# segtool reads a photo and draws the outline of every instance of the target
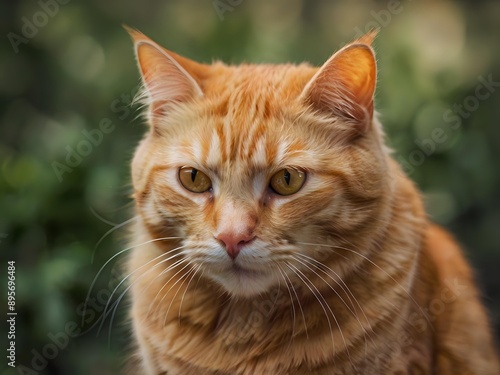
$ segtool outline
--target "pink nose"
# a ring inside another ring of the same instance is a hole
[[[253,234],[237,233],[231,231],[227,232],[223,232],[217,235],[216,238],[223,243],[226,249],[227,254],[234,260],[238,255],[243,245],[253,240],[255,237]]]

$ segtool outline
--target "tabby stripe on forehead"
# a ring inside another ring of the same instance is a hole
[[[238,114],[240,118],[237,119],[237,123],[241,124],[242,130],[245,134],[250,134],[250,131],[255,125],[258,120],[258,115],[259,95],[255,94],[251,94],[251,100],[245,100],[244,103],[238,103],[240,110]]]
[[[217,130],[214,130],[211,135],[210,144],[208,148],[207,149],[208,151],[205,158],[204,159],[203,164],[206,166],[214,166],[219,164],[220,162],[221,151],[220,142],[220,138]]]
[[[211,151],[214,133],[210,132],[206,138],[201,141],[200,142],[200,157],[198,160],[202,165],[206,166],[209,155]]]
[[[247,160],[251,158],[253,152],[255,151],[257,143],[264,140],[265,127],[262,123],[258,122],[252,129],[253,129],[253,131],[249,136],[246,142],[245,153],[243,156]]]
[[[283,160],[289,146],[287,142],[285,140],[281,140],[277,148],[277,152],[273,154],[274,158],[274,162],[277,164],[281,164]]]
[[[254,135],[255,131],[262,132],[262,118],[266,107],[265,103],[266,99],[264,95],[259,94],[252,92],[246,87],[249,83],[243,83],[239,89],[244,90],[246,95],[231,95],[229,104],[231,109],[228,113],[227,117],[229,121],[225,125],[226,135],[231,141],[228,153],[232,161],[238,157],[244,159],[248,159],[255,143]],[[248,134],[243,140],[242,136],[243,134]]]
[[[261,97],[257,94],[254,94],[249,107],[248,111],[247,116],[249,120],[255,120],[259,118],[258,113],[261,113],[258,110]]]
[[[246,147],[245,148],[245,158],[248,159],[251,157],[251,153],[255,148],[256,143],[263,137],[265,130],[265,125],[259,116],[255,118],[250,129]],[[259,115],[261,112],[259,110]]]
[[[227,160],[227,156],[228,154],[226,148],[227,143],[224,137],[224,128],[226,120],[222,121],[224,122],[220,122],[216,128],[216,132],[218,139],[218,150],[211,150],[213,154],[214,153],[216,152],[220,153],[220,157],[221,161]]]
[[[232,141],[231,126],[232,120],[231,122],[231,117],[227,116],[223,121],[224,127],[223,125],[222,131],[222,135],[220,136],[224,137],[222,143],[225,147],[225,151],[223,159],[223,161],[226,161],[231,159],[232,149]]]
[[[254,150],[254,152],[251,159],[254,166],[266,166],[268,163],[266,152],[265,139],[261,136],[258,141]]]
[[[195,160],[199,162],[203,161],[203,157],[205,150],[207,146],[207,142],[202,142],[201,140],[197,139],[195,143],[192,146],[192,152]]]
[[[223,97],[221,94],[222,98],[218,104],[210,108],[210,116],[215,117],[223,117],[227,116],[228,110],[228,97],[224,95]]]
[[[240,146],[240,135],[242,132],[236,126],[242,121],[238,118],[237,114],[246,112],[246,110],[243,106],[243,104],[246,100],[246,95],[241,95],[240,89],[238,87],[229,98],[229,108],[227,116],[224,119],[224,132],[226,152],[223,161],[234,160],[236,155],[237,150]]]

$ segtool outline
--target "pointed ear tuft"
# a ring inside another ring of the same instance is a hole
[[[301,98],[307,105],[320,112],[340,118],[350,124],[353,134],[362,135],[369,129],[373,115],[373,97],[376,85],[376,62],[373,50],[367,43],[372,41],[375,34],[371,33],[364,36],[353,44],[349,44],[331,57],[318,71],[308,83],[302,93]]]
[[[125,28],[133,39],[136,57],[145,89],[145,101],[149,105],[151,122],[154,122],[159,116],[164,115],[170,105],[177,103],[185,102],[196,97],[203,96],[203,92],[197,79],[197,76],[202,69],[202,65],[171,52],[160,46],[140,32],[125,26]]]
[[[371,30],[367,33],[359,38],[355,40],[351,43],[349,44],[364,44],[368,46],[370,46],[372,45],[374,40],[378,34],[379,30],[378,27],[377,29],[373,29]]]
[[[140,40],[147,40],[148,38],[141,32],[127,25],[123,24],[122,27],[125,29],[132,39],[134,43],[134,44]]]

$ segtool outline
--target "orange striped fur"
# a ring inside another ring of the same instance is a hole
[[[145,87],[143,99],[148,106],[149,131],[139,145],[131,166],[137,217],[132,233],[133,252],[128,264],[131,275],[132,305],[131,315],[137,346],[137,366],[133,374],[210,375],[464,374],[499,375],[499,367],[485,311],[481,305],[471,272],[457,245],[447,233],[430,222],[423,209],[420,194],[390,156],[373,105],[376,70],[371,44],[373,33],[348,45],[320,68],[307,65],[202,65],[167,51],[143,35],[131,30]],[[306,174],[304,185],[292,195],[280,195],[269,186],[272,176],[286,167]],[[186,190],[179,179],[180,167],[192,167],[209,178],[213,187],[201,194]]]

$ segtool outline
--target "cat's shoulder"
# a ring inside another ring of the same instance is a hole
[[[455,277],[459,277],[463,280],[472,280],[472,271],[465,258],[464,253],[460,246],[453,236],[445,229],[435,224],[431,224],[427,229],[425,239],[424,254],[433,264],[435,268],[437,278],[442,282]]]

